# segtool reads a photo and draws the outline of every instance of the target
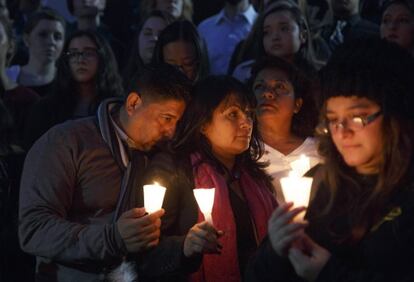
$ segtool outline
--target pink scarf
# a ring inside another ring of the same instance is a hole
[[[191,155],[191,160],[196,188],[209,188],[216,187],[212,215],[214,226],[219,230],[224,231],[224,235],[219,239],[223,247],[221,255],[213,254],[208,254],[204,255],[202,264],[198,272],[194,273],[191,277],[191,282],[217,282],[222,281],[235,282],[241,281],[240,272],[238,262],[237,245],[236,226],[230,202],[228,189],[226,179],[209,164],[204,162],[199,164],[201,158],[200,154],[196,153]],[[240,187],[246,199],[254,224],[260,242],[267,233],[267,223],[270,216],[277,205],[273,196],[264,185],[256,181],[244,170],[241,170]],[[204,221],[204,217],[199,209],[198,216],[198,222]],[[199,166],[195,166],[198,162]]]

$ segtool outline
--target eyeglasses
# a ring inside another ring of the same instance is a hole
[[[268,92],[278,97],[283,96],[290,96],[293,92],[293,87],[289,81],[284,80],[280,80],[275,82],[274,86],[269,86],[263,83],[259,83],[254,85],[253,90],[255,95],[260,95],[266,92]]]
[[[69,62],[74,63],[72,62],[77,62],[81,59],[88,61],[90,61],[97,58],[98,54],[98,50],[96,49],[91,48],[83,51],[69,51],[64,54],[66,58],[67,58]]]
[[[318,134],[326,135],[329,134],[334,134],[338,133],[340,128],[345,130],[345,128],[350,129],[354,131],[359,131],[379,117],[379,116],[383,114],[381,110],[377,112],[367,116],[354,116],[345,118],[341,121],[337,120],[327,120],[322,123],[318,126],[316,130]]]

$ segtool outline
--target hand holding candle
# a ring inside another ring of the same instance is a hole
[[[153,185],[144,185],[143,190],[144,188],[144,206],[146,211],[150,214],[156,211],[161,209],[166,189],[165,187],[161,186],[156,182],[155,181]]]
[[[301,177],[305,172],[309,170],[310,164],[309,160],[306,156],[302,155],[301,158],[291,163],[292,171],[290,172],[288,177],[281,178],[280,181],[284,197],[287,202],[293,202],[293,208],[303,206],[307,207],[309,203],[311,189],[313,178],[307,177]],[[304,219],[305,211],[295,216],[294,221],[298,221]]]
[[[211,215],[214,202],[214,200],[215,188],[208,188],[204,189],[202,188],[198,188],[193,190],[196,200],[200,209],[204,216],[206,221],[212,224],[213,224],[212,215]]]
[[[296,160],[291,162],[290,165],[292,169],[297,175],[302,176],[311,168],[310,165],[310,158],[303,154],[301,155],[300,155],[299,159]]]

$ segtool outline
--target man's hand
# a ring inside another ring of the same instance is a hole
[[[146,214],[145,209],[143,208],[135,208],[123,213],[118,220],[117,225],[119,232],[124,242],[128,252],[133,253],[139,252],[145,250],[158,244],[160,235],[161,217],[165,211],[162,209],[151,214]]]
[[[186,236],[184,243],[183,252],[186,257],[191,257],[198,254],[209,253],[213,253],[220,254],[222,247],[218,242],[218,238],[223,235],[223,231],[217,231],[211,224],[206,221],[199,223],[195,224],[189,231]]]

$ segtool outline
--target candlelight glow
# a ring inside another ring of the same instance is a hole
[[[144,205],[146,212],[151,213],[152,213],[160,209],[161,209],[166,189],[165,187],[161,186],[156,182],[155,181],[153,185],[144,185],[143,190],[144,188]]]
[[[309,203],[312,182],[314,178],[306,177],[298,177],[297,172],[291,171],[288,177],[281,178],[280,181],[284,197],[287,202],[293,202],[293,208],[303,206],[307,207]],[[302,212],[295,217],[294,221],[302,220],[304,218],[305,212]]]
[[[205,188],[207,189],[202,188],[198,188],[193,190],[195,197],[199,207],[205,218],[205,220],[213,224],[212,217],[211,212],[212,214],[212,209],[214,202],[215,188]]]
[[[310,168],[310,159],[306,155],[302,154],[299,159],[296,160],[291,162],[290,165],[293,171],[299,176],[303,176]]]

